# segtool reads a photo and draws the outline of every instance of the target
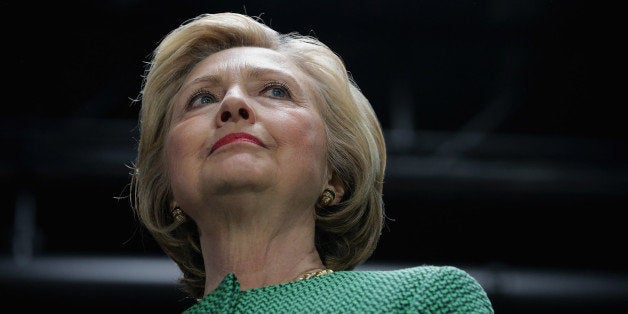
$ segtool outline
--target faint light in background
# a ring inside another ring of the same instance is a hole
[[[24,265],[31,261],[33,256],[35,235],[36,204],[34,196],[29,192],[25,191],[21,191],[16,198],[14,220],[14,226],[12,246],[12,251],[15,263],[18,265]]]

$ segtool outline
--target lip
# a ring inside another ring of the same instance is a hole
[[[241,132],[236,133],[231,133],[221,138],[211,147],[210,154],[219,148],[228,144],[236,142],[247,142],[255,144],[260,146],[265,148],[265,146],[259,139],[252,135],[247,133]]]

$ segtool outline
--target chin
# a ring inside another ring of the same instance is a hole
[[[241,192],[262,190],[270,186],[275,175],[274,168],[260,162],[257,164],[249,162],[228,162],[218,166],[214,166],[208,169],[205,173],[202,181],[207,183],[207,188],[214,193],[219,194],[241,191]]]
[[[237,194],[261,191],[267,189],[271,184],[267,181],[260,180],[256,180],[249,178],[235,178],[232,180],[222,180],[218,182],[207,183],[206,190],[211,192],[208,194],[218,195]]]

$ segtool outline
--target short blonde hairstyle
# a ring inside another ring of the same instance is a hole
[[[140,135],[137,157],[131,177],[131,206],[139,219],[168,256],[175,261],[184,274],[181,282],[193,297],[202,297],[204,289],[205,273],[197,226],[191,221],[181,224],[175,222],[169,212],[172,193],[164,155],[164,140],[169,130],[173,98],[182,85],[185,77],[195,65],[213,53],[234,47],[248,46],[272,49],[290,58],[314,83],[314,91],[326,129],[327,143],[327,162],[333,173],[344,185],[345,195],[339,204],[325,209],[316,209],[316,247],[326,267],[336,270],[349,270],[367,260],[376,248],[384,222],[382,191],[386,160],[386,149],[380,124],[370,104],[348,73],[342,60],[327,46],[315,38],[294,33],[280,34],[257,19],[237,13],[201,14],[185,22],[168,34],[157,47],[146,70],[141,92]]]

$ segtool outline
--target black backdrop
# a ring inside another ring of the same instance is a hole
[[[279,32],[295,31],[316,36],[337,52],[375,109],[385,130],[389,157],[384,194],[388,221],[379,246],[369,263],[373,265],[451,264],[476,271],[500,312],[594,309],[614,311],[626,307],[628,258],[624,255],[626,234],[623,216],[628,198],[628,155],[624,116],[623,52],[618,44],[623,40],[617,8],[587,1],[309,1],[134,1],[53,2],[0,2],[2,14],[3,96],[1,123],[0,183],[4,208],[0,213],[3,261],[2,297],[23,307],[41,302],[56,305],[109,304],[109,309],[132,308],[174,310],[184,308],[174,288],[138,288],[127,292],[111,281],[108,285],[53,281],[44,284],[12,270],[12,261],[29,261],[48,256],[164,257],[154,242],[135,222],[125,197],[137,136],[138,97],[144,66],[159,40],[169,31],[199,13],[229,11],[257,15]],[[542,290],[555,273],[576,274],[563,283],[578,282],[585,294],[568,289]],[[494,274],[518,270],[531,274],[531,288],[518,294],[519,285]],[[577,281],[591,275],[604,275],[598,281]]]

